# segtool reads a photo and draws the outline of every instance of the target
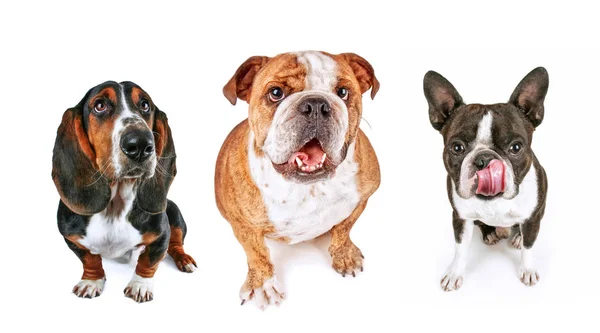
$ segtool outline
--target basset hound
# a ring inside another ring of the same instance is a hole
[[[158,109],[148,94],[134,83],[109,81],[92,88],[76,106],[64,112],[61,124],[58,129],[53,154],[52,178],[60,196],[57,217],[59,230],[69,247],[83,263],[83,275],[80,282],[75,285],[73,293],[79,297],[92,298],[102,293],[106,281],[101,258],[127,258],[138,261],[135,271],[123,294],[139,303],[153,300],[153,277],[161,260],[168,253],[182,272],[193,272],[197,267],[193,258],[184,252],[183,244],[187,228],[177,204],[165,198],[176,172],[176,155],[170,128],[165,113]]]

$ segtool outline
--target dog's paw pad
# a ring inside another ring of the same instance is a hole
[[[83,298],[92,298],[100,296],[103,290],[105,282],[104,278],[96,280],[82,280],[75,285],[72,292],[77,296]]]
[[[522,267],[519,271],[519,277],[522,283],[523,283],[527,286],[533,286],[537,284],[539,282],[540,278],[539,274],[535,269],[531,269],[525,268]]]
[[[124,290],[124,295],[129,298],[130,298],[139,303],[141,303],[153,300],[153,278],[145,278],[138,276],[136,273]]]
[[[332,266],[336,272],[340,273],[343,277],[350,276],[356,277],[358,273],[363,271],[363,261],[364,257],[361,252],[359,248],[351,243],[341,247],[334,250],[330,251],[332,259]]]
[[[254,304],[263,310],[270,305],[280,305],[285,296],[282,286],[274,275],[272,278],[265,280],[262,286],[256,288],[252,288],[245,285],[242,288],[240,292],[241,304],[243,305],[250,301],[254,301]]]
[[[449,272],[444,276],[440,282],[441,288],[445,291],[454,291],[460,289],[463,283],[464,278],[462,274],[455,273],[451,272]]]

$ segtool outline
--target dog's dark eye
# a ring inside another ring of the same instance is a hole
[[[461,143],[454,143],[452,146],[452,152],[456,154],[462,154],[464,152],[465,148],[463,144]]]
[[[140,104],[140,105],[142,112],[146,113],[149,112],[150,108],[150,105],[148,101],[146,100],[142,100]]]
[[[107,105],[104,101],[100,100],[99,100],[94,103],[94,108],[95,112],[100,113],[102,113],[106,111],[107,109]]]
[[[271,88],[269,92],[269,99],[273,102],[277,102],[281,100],[285,97],[283,90],[279,87],[273,87],[275,88]]]
[[[339,87],[337,91],[338,96],[343,100],[347,100],[349,95],[348,89],[344,87]]]
[[[518,154],[522,149],[522,145],[520,143],[516,142],[517,143],[514,143],[510,146],[509,151],[513,154]]]

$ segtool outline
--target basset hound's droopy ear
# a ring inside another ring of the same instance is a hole
[[[249,99],[254,78],[261,68],[268,62],[270,58],[265,56],[254,56],[247,59],[237,70],[233,76],[223,88],[223,93],[233,106],[236,104],[238,98],[247,102]]]
[[[365,59],[358,55],[353,53],[343,53],[341,55],[351,67],[353,71],[355,76],[358,81],[361,88],[361,93],[365,94],[364,93],[370,89],[371,89],[371,97],[373,100],[379,89],[380,84],[375,75],[374,70],[370,63]]]
[[[156,108],[153,129],[155,141],[155,149],[157,160],[157,164],[153,178],[145,179],[141,182],[137,192],[137,205],[144,211],[151,214],[157,214],[166,210],[167,204],[167,194],[171,184],[176,174],[176,153],[167,117],[165,113]]]
[[[111,194],[110,187],[107,179],[103,177],[96,162],[95,153],[90,144],[83,122],[83,106],[88,95],[75,107],[64,112],[62,122],[58,129],[53,154],[53,160],[52,177],[62,201],[70,210],[81,215],[92,215],[105,209],[109,203]]]

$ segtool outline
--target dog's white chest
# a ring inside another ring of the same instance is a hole
[[[131,210],[135,196],[133,189],[133,185],[127,184],[113,187],[113,199],[117,191],[122,199],[122,209],[119,210],[118,214],[114,214],[108,207],[103,211],[92,216],[86,229],[86,236],[81,239],[79,243],[89,249],[92,254],[98,254],[106,258],[117,258],[121,257],[134,248],[142,242],[142,236],[140,232],[132,226],[130,222],[127,220],[127,216]]]
[[[280,174],[275,171],[268,157],[259,158],[255,156],[253,149],[249,149],[249,157],[250,171],[254,181],[260,190],[270,222],[274,225],[276,232],[268,236],[275,238],[287,237],[291,244],[309,240],[325,233],[348,217],[356,207],[360,198],[357,188],[356,177],[358,165],[354,160],[354,143],[348,148],[348,154],[344,162],[338,166],[334,177],[325,181],[305,185],[286,181]]]
[[[457,193],[453,183],[453,191],[452,196],[455,208],[462,219],[479,220],[488,225],[500,227],[509,227],[513,225],[522,223],[531,216],[538,204],[538,191],[536,171],[533,164],[519,187],[519,194],[512,199],[497,198],[492,200],[484,200],[474,197],[467,199],[461,198]]]

